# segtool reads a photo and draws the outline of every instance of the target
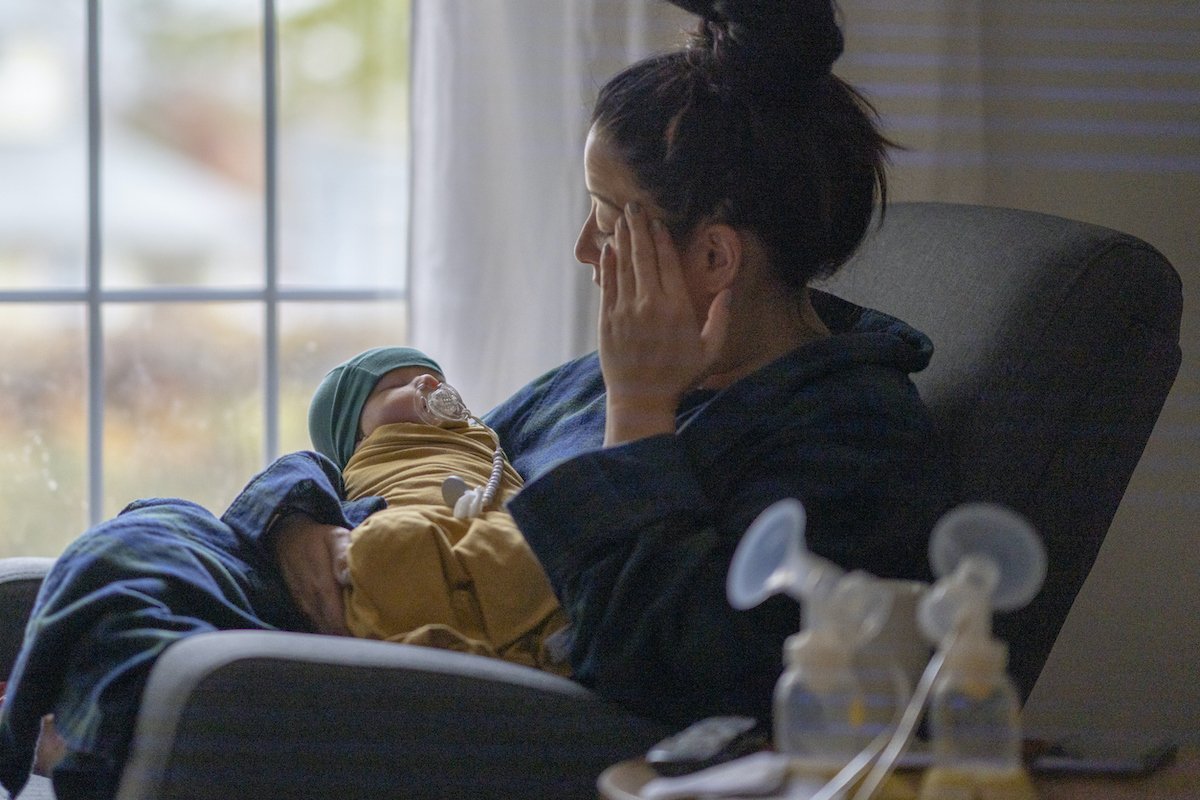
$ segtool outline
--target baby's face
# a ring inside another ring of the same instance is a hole
[[[416,400],[420,389],[425,388],[432,390],[444,381],[444,377],[427,367],[414,366],[397,368],[384,374],[377,382],[363,406],[359,420],[359,440],[364,439],[382,425],[403,422],[421,423],[416,411]]]

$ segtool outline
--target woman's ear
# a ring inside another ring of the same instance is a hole
[[[706,289],[714,294],[730,286],[742,268],[744,255],[742,235],[729,225],[722,223],[714,223],[703,226],[697,242],[701,247],[703,281]]]

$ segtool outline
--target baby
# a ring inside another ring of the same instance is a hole
[[[503,504],[521,485],[521,478],[503,458],[494,434],[459,406],[456,420],[440,421],[428,416],[429,397],[445,381],[439,365],[413,348],[387,347],[368,350],[330,371],[316,391],[309,412],[309,432],[315,448],[336,463],[342,472],[348,499],[382,496],[389,505],[353,530],[344,593],[347,626],[355,636],[438,647],[491,656],[565,675],[570,672],[565,656],[550,637],[568,624],[543,571]],[[481,487],[498,478],[486,505],[482,489],[471,490],[468,502],[458,502],[460,517],[451,506],[466,485]]]

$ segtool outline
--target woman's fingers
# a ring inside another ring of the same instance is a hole
[[[648,237],[652,242],[656,253],[657,275],[660,287],[667,296],[683,299],[687,297],[687,289],[683,276],[682,267],[678,252],[664,223],[658,219],[654,219],[649,225]]]
[[[42,718],[40,732],[36,747],[34,766],[31,773],[50,778],[56,766],[63,760],[67,753],[67,744],[58,733],[54,723],[54,715],[47,715]]]
[[[640,203],[634,202],[627,205],[622,219],[625,223],[626,238],[629,243],[620,242],[624,251],[629,253],[630,266],[635,284],[635,297],[643,302],[648,301],[663,288],[660,272],[660,255],[656,239],[652,234],[650,222]]]
[[[623,301],[627,302],[637,297],[638,287],[638,266],[633,252],[632,235],[629,223],[628,212],[617,217],[614,235],[618,302]]]
[[[606,242],[602,247],[599,263],[599,284],[601,293],[600,302],[599,329],[601,340],[605,338],[606,328],[610,325],[618,297],[616,273],[616,255],[611,244]]]
[[[602,246],[599,262],[599,283],[601,291],[601,296],[603,305],[610,307],[616,302],[617,289],[614,260],[615,256],[614,250],[611,244],[607,242]]]
[[[349,530],[339,527],[334,527],[327,540],[330,548],[330,557],[333,568],[333,572],[335,579],[340,586],[350,586],[349,557],[349,548],[351,540],[351,535]]]

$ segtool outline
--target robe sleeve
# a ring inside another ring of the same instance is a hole
[[[357,527],[372,512],[386,507],[386,501],[378,497],[367,497],[352,501],[346,500],[341,474],[329,459],[315,452],[301,451],[280,457],[252,480],[232,503],[221,519],[239,536],[266,548],[270,543],[266,541],[272,524],[280,516],[291,513],[304,513],[321,523],[349,528]]]
[[[662,435],[575,457],[561,464],[530,484],[508,506],[541,561],[572,621],[571,659],[576,678],[606,697],[648,717],[680,725],[714,714],[742,713],[769,720],[771,694],[781,666],[781,641],[799,628],[798,606],[786,598],[774,598],[747,613],[733,610],[724,595],[725,576],[737,539],[722,531],[678,436]]]

